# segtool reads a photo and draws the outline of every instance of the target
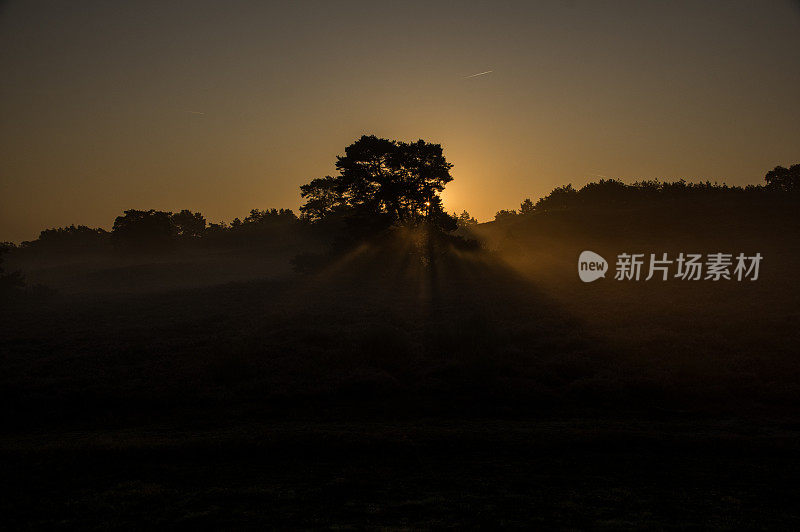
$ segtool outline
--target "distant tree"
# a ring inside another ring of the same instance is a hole
[[[452,179],[450,172],[452,165],[445,160],[441,145],[422,141],[408,143],[371,136],[364,136],[346,148],[343,156],[337,157],[336,167],[339,175],[318,178],[301,187],[301,196],[306,201],[300,209],[303,216],[312,221],[318,221],[337,213],[348,213],[363,217],[368,216],[386,219],[388,223],[411,225],[426,221],[445,226],[455,226],[455,221],[443,211],[439,195]]]
[[[223,232],[229,229],[228,224],[223,221],[218,223],[209,223],[206,229],[206,233],[210,233]],[[238,218],[234,219],[238,221]]]
[[[800,164],[793,164],[788,169],[781,166],[777,166],[765,174],[765,180],[769,189],[778,190],[789,192],[796,192],[800,191]]]
[[[92,228],[81,225],[69,225],[71,226],[42,230],[37,240],[22,242],[23,247],[47,252],[72,253],[102,250],[108,241],[109,233],[101,228]]]
[[[506,221],[513,218],[517,216],[517,212],[514,210],[501,210],[496,213],[495,217],[495,221],[501,222],[502,221]]]
[[[243,224],[261,224],[290,221],[296,221],[296,217],[291,209],[277,209],[273,208],[265,210],[252,209],[249,215],[244,219]]]
[[[472,227],[478,224],[478,221],[468,213],[465,209],[457,218],[458,226],[464,228]]]
[[[575,197],[583,204],[595,206],[610,206],[624,202],[636,196],[643,197],[659,193],[661,189],[661,183],[657,181],[641,181],[632,185],[627,185],[620,181],[613,179],[602,179],[596,182],[589,182],[574,195],[570,192],[565,191],[555,197],[552,201],[563,202],[565,208],[571,207]]]
[[[126,247],[143,249],[148,248],[158,248],[166,246],[171,239],[173,228],[171,220],[171,213],[151,209],[147,211],[137,210],[127,210],[120,216],[115,219],[112,230],[112,238],[116,243]]]
[[[752,185],[743,187],[708,181],[700,182],[688,182],[682,179],[674,182],[656,180],[641,180],[629,185],[614,179],[602,179],[595,182],[589,182],[577,191],[571,184],[555,188],[546,196],[539,199],[535,205],[535,210],[543,212],[576,208],[593,208],[614,209],[623,206],[644,206],[655,202],[713,195],[718,197],[732,198],[742,194],[758,194],[771,186],[764,187]],[[783,169],[778,168],[767,175],[774,184],[770,187],[779,191],[800,190],[800,187],[792,188],[791,169]],[[800,170],[800,165],[795,165],[796,170]]]
[[[577,192],[570,183],[568,185],[556,188],[545,197],[538,200],[535,206],[537,210],[565,209],[573,205],[577,197]]]
[[[206,228],[207,221],[201,213],[183,209],[179,213],[171,214],[169,217],[173,230],[173,234],[180,238],[198,238],[202,236]]]
[[[230,226],[225,222],[224,221],[217,223],[208,223],[203,235],[203,242],[207,245],[212,246],[221,244],[230,232]]]
[[[526,198],[520,205],[519,214],[523,215],[532,213],[534,210],[534,204],[530,198]]]
[[[287,245],[296,237],[295,229],[300,225],[299,220],[291,209],[277,209],[273,208],[264,210],[252,209],[244,219],[238,217],[234,218],[230,225],[223,223],[209,225],[204,234],[205,244],[231,246],[242,248],[250,248],[254,251],[272,249],[276,246]]]

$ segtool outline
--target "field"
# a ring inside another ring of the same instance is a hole
[[[401,234],[355,247],[318,270],[300,275],[289,268],[291,253],[58,259],[8,259],[29,278],[60,290],[56,296],[15,301],[0,309],[3,489],[2,518],[11,528],[182,525],[320,527],[548,526],[566,528],[796,528],[800,523],[797,509],[800,435],[800,373],[796,270],[800,224],[791,207],[779,207],[747,217],[728,206],[709,211],[707,207],[551,214],[479,226],[472,231],[485,244],[482,250],[455,249],[419,234]],[[577,280],[576,259],[583,249],[595,250],[611,262],[620,252],[759,252],[765,257],[759,281],[615,281],[612,275],[587,285]]]

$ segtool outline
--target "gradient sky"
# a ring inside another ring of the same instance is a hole
[[[570,181],[575,187],[602,176],[630,181],[643,178],[720,180],[733,184],[759,183],[769,168],[800,162],[800,5],[793,1],[469,2],[256,2],[234,1],[153,2],[24,0],[0,3],[0,240],[33,240],[43,228],[73,224],[108,227],[123,209],[200,210],[211,222],[245,216],[251,208],[298,207],[300,184],[332,172],[336,155],[363,133],[404,140],[423,139],[443,144],[455,178],[443,195],[448,211],[468,210],[482,221]]]

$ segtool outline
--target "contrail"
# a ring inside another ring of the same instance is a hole
[[[494,71],[490,70],[488,71],[487,71],[470,75],[468,76],[466,76],[462,79],[467,79],[476,77],[486,75],[493,72]]]
[[[200,115],[204,115],[207,113],[203,112],[193,111],[188,111],[187,109],[186,113]]]

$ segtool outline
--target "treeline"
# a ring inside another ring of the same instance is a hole
[[[237,217],[230,223],[209,223],[202,213],[185,210],[176,213],[154,210],[140,210],[130,209],[114,220],[111,231],[79,225],[42,230],[37,240],[22,242],[18,247],[11,243],[2,243],[6,250],[55,253],[94,253],[114,250],[124,252],[155,252],[181,248],[204,247],[234,248],[255,246],[272,248],[290,243],[304,224],[290,209],[251,210],[243,220]]]
[[[152,210],[127,210],[115,219],[111,231],[80,225],[43,230],[36,240],[23,242],[18,247],[11,243],[2,243],[3,249],[36,252],[80,253],[103,252],[108,250],[149,252],[183,248],[210,248],[260,250],[270,250],[295,244],[299,238],[331,239],[345,227],[352,234],[359,233],[351,225],[365,222],[363,217],[352,217],[346,220],[333,216],[315,218],[305,214],[299,217],[290,209],[251,210],[244,219],[236,218],[231,222],[209,223],[202,213],[184,210],[175,213]],[[778,166],[764,176],[765,185],[729,186],[723,183],[645,180],[629,184],[613,179],[595,181],[577,189],[570,184],[556,188],[535,202],[528,198],[523,201],[518,209],[497,211],[494,220],[501,222],[532,214],[573,209],[614,209],[653,205],[665,202],[684,204],[695,202],[739,200],[754,201],[759,197],[767,202],[796,201],[800,196],[800,163],[786,168]],[[460,228],[468,228],[479,223],[466,210],[459,215],[451,215]]]
[[[709,181],[694,183],[683,180],[664,182],[657,180],[642,180],[629,185],[614,179],[604,179],[590,183],[577,190],[570,184],[556,188],[534,203],[529,197],[522,202],[519,209],[498,211],[495,216],[495,221],[501,222],[527,215],[572,209],[611,209],[652,205],[667,202],[685,203],[695,201],[721,201],[762,198],[771,201],[786,199],[793,201],[800,197],[800,163],[786,168],[779,166],[765,174],[765,185],[730,186]],[[466,211],[459,216],[460,225],[468,225],[473,222]]]

